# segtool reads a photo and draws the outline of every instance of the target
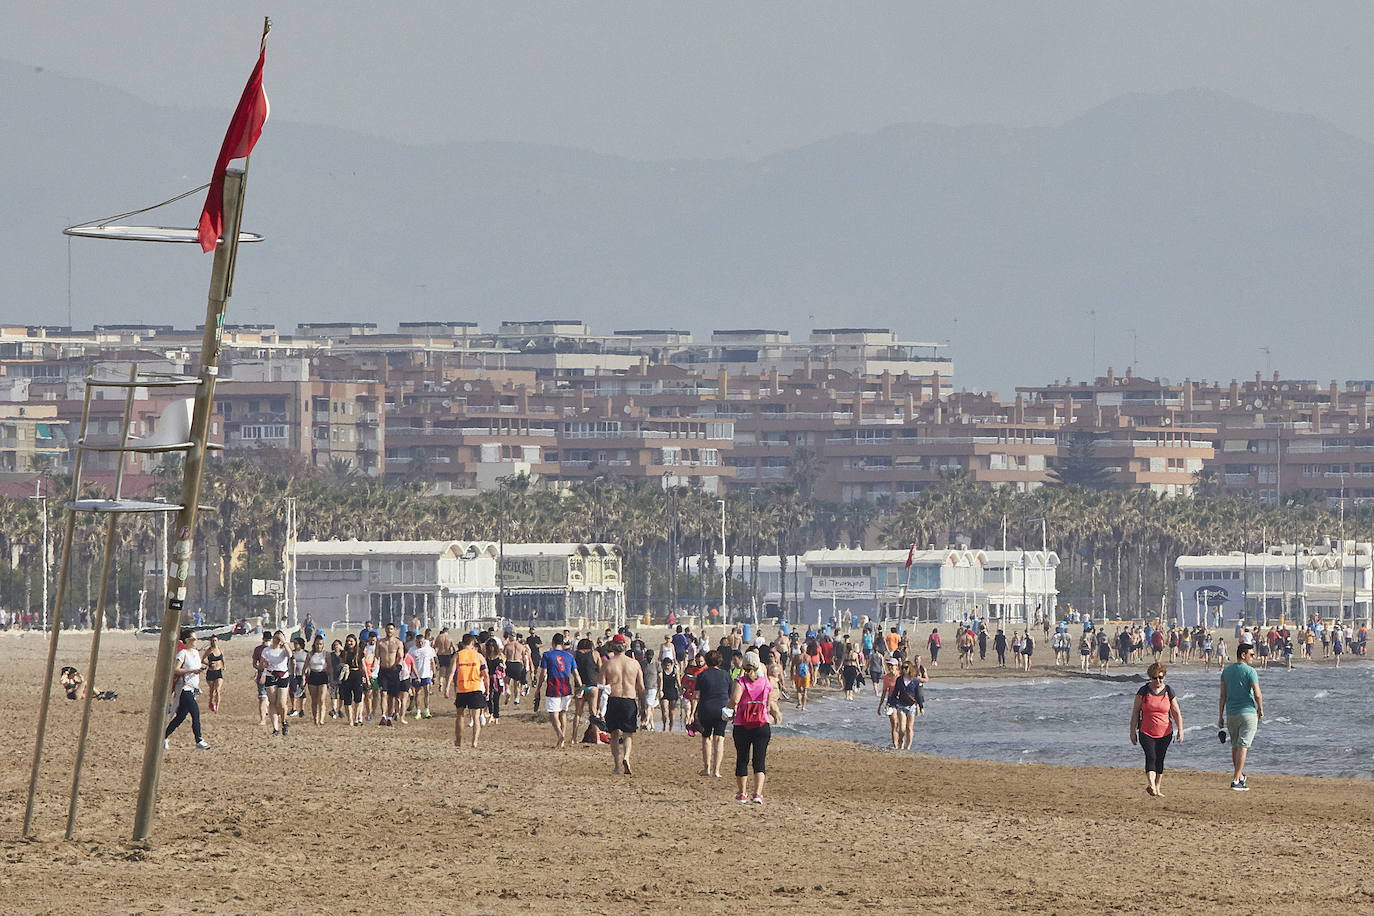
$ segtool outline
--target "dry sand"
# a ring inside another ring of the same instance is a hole
[[[0,692],[11,710],[3,746],[0,912],[377,913],[720,912],[777,905],[799,913],[897,906],[932,913],[1374,912],[1369,856],[1374,818],[1374,782],[1257,775],[1251,793],[1231,793],[1219,774],[1171,771],[1164,800],[1147,798],[1137,770],[996,764],[897,754],[837,741],[779,738],[772,744],[766,807],[736,805],[731,780],[699,778],[698,742],[683,735],[646,734],[635,740],[636,776],[612,778],[606,747],[551,750],[548,730],[524,704],[509,711],[475,751],[452,746],[452,710],[442,704],[435,719],[394,729],[294,724],[290,739],[273,739],[256,725],[256,700],[246,660],[255,639],[229,642],[230,673],[224,712],[204,715],[212,752],[193,752],[188,723],[164,764],[159,818],[149,847],[129,843],[153,643],[107,635],[100,686],[119,691],[118,701],[97,704],[76,842],[61,840],[79,706],[56,691],[35,841],[19,840],[45,640],[41,634],[0,634]],[[67,633],[58,663],[85,666],[88,636]]]

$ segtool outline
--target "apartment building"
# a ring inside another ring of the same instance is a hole
[[[549,482],[572,482],[608,476],[651,480],[661,484],[696,487],[715,493],[732,473],[722,457],[733,445],[733,422],[696,416],[656,413],[628,398],[588,398],[585,389],[532,393],[528,387],[468,381],[442,392],[413,393],[387,415],[386,471],[393,476],[412,474],[421,467],[428,476],[453,489],[486,489],[504,477],[527,474]]]
[[[270,447],[306,460],[312,466],[324,468],[336,460],[344,461],[366,476],[380,478],[384,471],[385,426],[382,419],[384,387],[378,382],[347,382],[322,380],[249,382],[229,379],[217,385],[215,410],[223,424],[226,455],[245,454]]]
[[[68,452],[69,424],[59,417],[54,404],[28,402],[20,404],[0,403],[0,474],[30,473],[45,468],[65,468]]]

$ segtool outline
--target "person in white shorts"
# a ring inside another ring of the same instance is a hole
[[[565,650],[565,634],[555,633],[552,640],[552,648],[541,655],[536,694],[545,696],[545,709],[556,739],[555,748],[566,748],[567,734],[567,712],[571,706],[574,694],[582,686],[574,656]]]

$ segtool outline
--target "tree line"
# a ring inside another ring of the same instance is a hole
[[[730,604],[745,603],[758,592],[757,560],[778,556],[784,578],[804,551],[824,547],[925,547],[1040,548],[1042,525],[1047,546],[1061,557],[1058,586],[1063,600],[1133,616],[1153,615],[1174,591],[1173,564],[1178,555],[1260,549],[1264,543],[1315,543],[1326,537],[1367,538],[1373,515],[1364,509],[1342,513],[1297,494],[1278,506],[1217,494],[1168,499],[1145,492],[1058,485],[1021,493],[1007,487],[991,490],[956,472],[908,500],[880,502],[827,502],[813,496],[815,468],[801,456],[790,479],[724,496],[725,539],[722,551],[720,498],[690,487],[663,487],[660,482],[602,478],[554,491],[513,476],[496,489],[471,495],[439,494],[422,478],[385,486],[338,461],[323,469],[278,456],[214,459],[207,467],[198,531],[190,606],[203,606],[214,621],[263,610],[271,600],[251,595],[250,580],[280,578],[287,539],[285,498],[296,498],[299,539],[480,540],[519,542],[607,542],[623,549],[628,608],[661,616],[670,605],[701,606],[719,602],[722,563],[732,574]],[[137,619],[140,594],[149,616],[156,617],[160,591],[161,519],[137,514],[120,521],[108,623],[129,626]],[[0,524],[0,605],[41,614],[42,520],[37,500],[5,499]],[[76,529],[64,620],[79,622],[81,608],[94,608],[104,521],[83,514]],[[62,545],[61,500],[53,498],[49,521],[53,581]],[[180,468],[169,464],[157,489],[171,502],[179,497]],[[49,492],[65,494],[71,483],[58,477]],[[104,495],[90,486],[84,496]]]

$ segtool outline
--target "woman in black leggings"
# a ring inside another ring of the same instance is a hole
[[[1131,743],[1141,745],[1145,755],[1146,792],[1153,797],[1162,797],[1161,783],[1165,757],[1171,740],[1183,741],[1183,727],[1179,703],[1171,688],[1165,683],[1167,668],[1162,662],[1154,662],[1147,670],[1150,681],[1140,688],[1135,696],[1129,728]]]
[[[340,667],[338,673],[338,690],[344,718],[350,726],[362,726],[365,675],[364,658],[362,648],[355,635],[349,634],[345,639],[340,655]]]
[[[743,672],[732,688],[733,725],[732,735],[737,753],[735,774],[737,785],[736,802],[763,804],[763,789],[766,777],[766,754],[771,735],[771,721],[779,721],[771,680],[766,676],[758,655],[752,651],[745,654],[742,665]],[[749,770],[753,766],[753,792],[748,794]]]

